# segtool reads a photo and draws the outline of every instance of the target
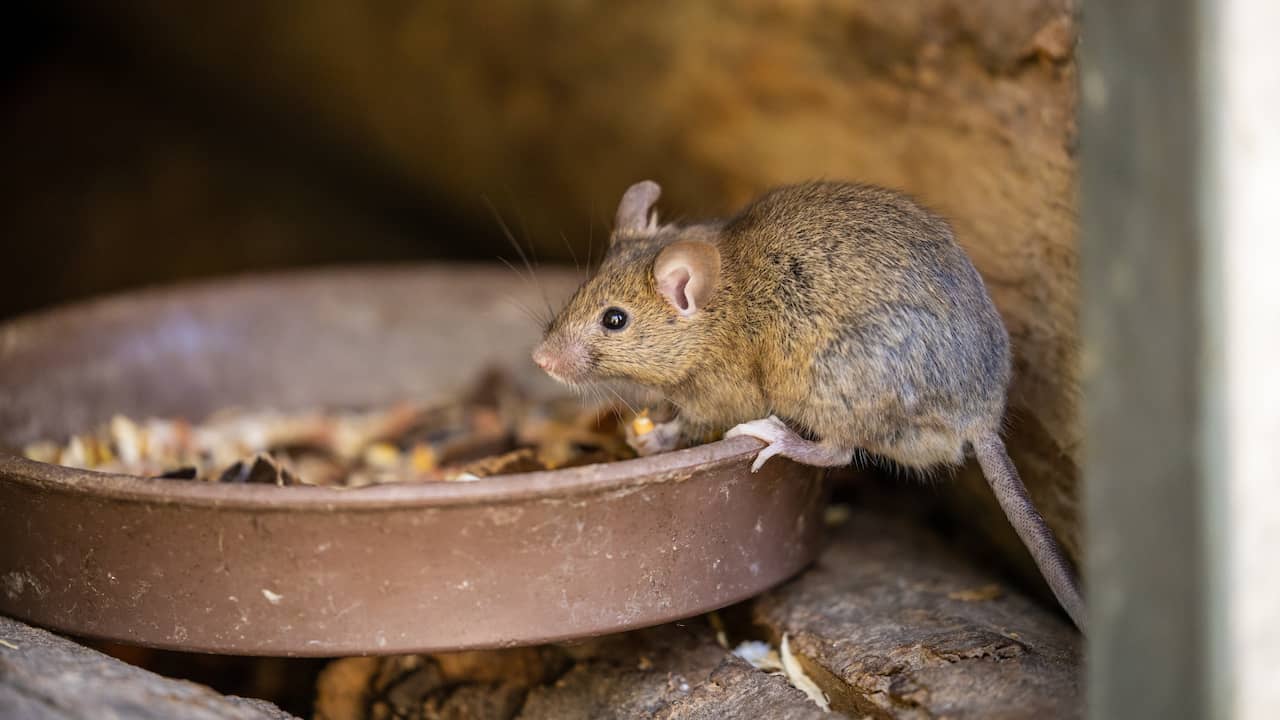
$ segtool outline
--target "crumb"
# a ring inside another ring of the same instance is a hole
[[[632,421],[632,429],[636,436],[642,436],[651,432],[656,428],[653,422],[648,416],[648,408],[640,412]]]
[[[170,481],[305,485],[350,488],[397,482],[472,481],[491,476],[543,470],[619,460],[633,456],[625,441],[619,408],[610,404],[583,408],[574,398],[533,401],[501,372],[489,372],[473,387],[448,400],[428,403],[403,402],[365,410],[306,410],[287,414],[269,409],[224,408],[196,424],[180,418],[149,418],[142,421],[115,414],[104,426],[71,436],[65,443],[37,442],[23,448],[24,456],[40,462]]]

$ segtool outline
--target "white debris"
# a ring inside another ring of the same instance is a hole
[[[790,651],[788,635],[784,634],[781,643],[781,658],[784,671],[792,685],[804,692],[811,700],[825,711],[829,711],[829,701],[825,694],[809,676],[804,671],[798,660]]]
[[[778,654],[769,644],[761,641],[744,641],[732,652],[737,656],[743,659],[756,668],[770,672],[780,672],[784,669]]]
[[[109,433],[115,445],[116,453],[122,461],[130,465],[135,465],[141,462],[143,455],[143,436],[140,428],[132,421],[126,417],[118,414],[111,418],[109,425]]]
[[[798,660],[790,651],[788,635],[783,634],[780,653],[767,643],[759,641],[747,641],[740,644],[734,649],[733,653],[755,667],[770,673],[783,675],[795,687],[803,692],[816,704],[825,711],[830,712],[828,699],[819,687],[805,673]]]

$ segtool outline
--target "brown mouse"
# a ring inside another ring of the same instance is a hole
[[[568,384],[622,382],[657,391],[679,410],[676,419],[632,441],[643,454],[671,449],[688,440],[728,430],[725,436],[749,435],[767,443],[754,460],[753,471],[775,454],[816,466],[842,466],[867,455],[917,469],[961,464],[971,448],[1004,512],[1033,557],[1054,594],[1079,628],[1084,629],[1084,604],[1072,567],[1029,497],[1000,437],[1011,370],[1008,334],[981,279],[945,221],[898,191],[860,184],[818,182],[774,188],[728,220],[659,226],[654,208],[661,191],[657,183],[646,181],[630,186],[619,204],[609,248],[600,266],[549,325],[532,358],[553,377]]]

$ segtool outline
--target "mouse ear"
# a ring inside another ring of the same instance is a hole
[[[668,245],[659,254],[654,265],[654,276],[659,291],[680,315],[688,317],[707,305],[716,291],[720,277],[720,254],[716,246],[709,242],[698,240],[681,240]]]
[[[637,234],[656,229],[657,223],[657,215],[653,208],[657,202],[661,193],[661,187],[655,182],[647,180],[632,184],[624,194],[616,211],[614,230],[615,235]]]

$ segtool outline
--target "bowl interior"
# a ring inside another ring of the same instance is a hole
[[[198,421],[218,409],[233,407],[290,409],[373,406],[409,399],[433,400],[458,391],[489,367],[504,367],[534,395],[558,391],[527,357],[541,330],[526,308],[546,308],[570,293],[576,280],[570,273],[542,270],[538,288],[519,281],[511,271],[464,266],[435,268],[336,270],[242,278],[175,289],[158,289],[55,310],[23,318],[0,327],[0,445],[16,448],[38,440],[60,440],[103,422],[118,413],[133,417],[182,417]]]

